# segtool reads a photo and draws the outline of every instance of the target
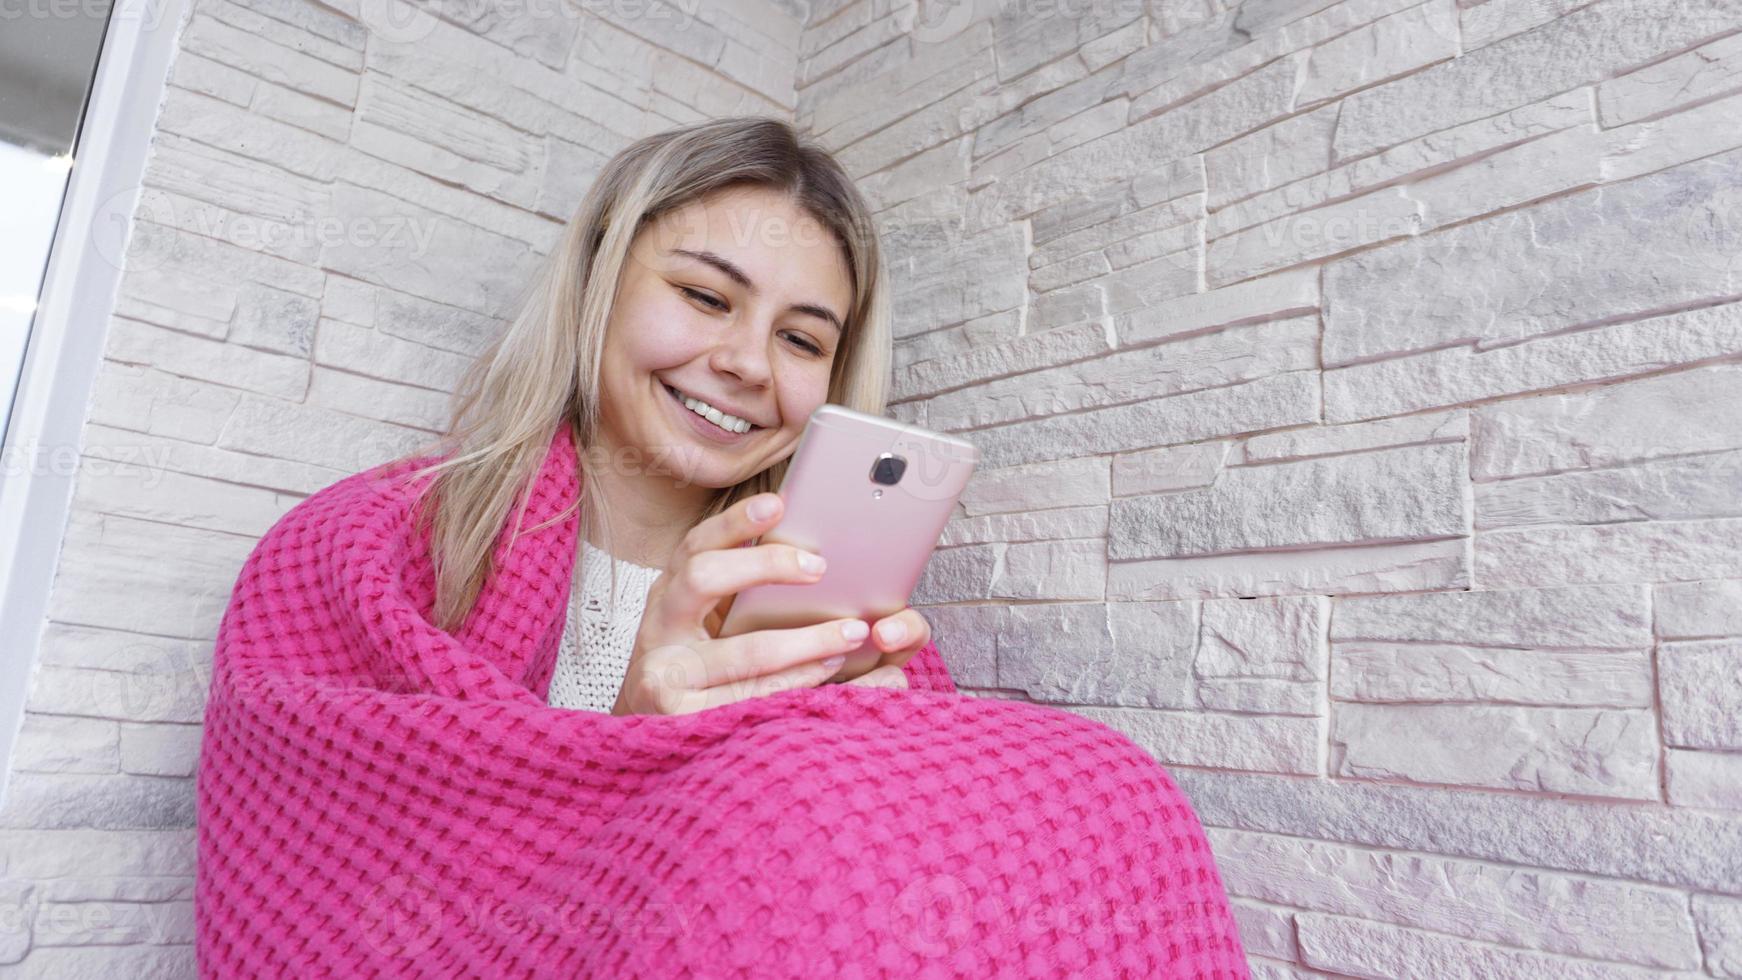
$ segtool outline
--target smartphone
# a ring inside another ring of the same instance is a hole
[[[784,502],[783,518],[751,544],[786,543],[819,553],[828,561],[823,577],[812,583],[760,583],[736,594],[721,626],[721,637],[764,629],[803,627],[836,618],[858,617],[870,624],[907,607],[913,591],[980,457],[977,448],[964,439],[827,403],[811,414],[778,491]],[[847,681],[874,668],[882,656],[872,635],[824,683]]]

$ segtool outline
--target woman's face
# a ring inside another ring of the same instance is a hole
[[[638,233],[623,268],[605,342],[602,376],[602,428],[613,465],[623,466],[623,450],[638,450],[639,462],[678,484],[722,489],[747,479],[791,454],[811,412],[826,400],[830,375],[852,299],[851,273],[843,252],[824,227],[778,192],[749,187],[728,189],[648,224]]]

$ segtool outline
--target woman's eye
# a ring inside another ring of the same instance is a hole
[[[806,341],[801,337],[797,335],[790,335],[797,345],[813,355],[820,355],[822,352],[820,348]]]
[[[680,291],[692,298],[700,300],[709,304],[715,309],[720,310],[725,309],[725,304],[714,297],[710,295],[688,287],[679,287]]]

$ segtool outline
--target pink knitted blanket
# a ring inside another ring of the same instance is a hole
[[[351,475],[299,502],[265,534],[241,570],[218,634],[198,775],[197,955],[202,976],[1001,977],[1248,977],[1224,890],[1196,815],[1164,769],[1119,732],[1058,708],[959,694],[933,644],[907,665],[911,691],[838,685],[788,690],[687,715],[618,717],[546,704],[569,593],[577,518],[496,545],[496,566],[472,615],[455,634],[432,627],[433,574],[426,540],[412,529],[409,471],[423,458]],[[575,449],[561,426],[529,496],[524,527],[552,518],[579,494]]]

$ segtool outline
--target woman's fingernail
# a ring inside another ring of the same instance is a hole
[[[841,628],[843,637],[850,641],[861,641],[869,634],[869,626],[861,620],[856,619],[843,624]]]
[[[826,560],[820,555],[804,551],[799,558],[799,563],[804,571],[811,574],[821,574],[826,568]]]
[[[756,521],[764,521],[775,515],[776,503],[771,499],[764,497],[752,501],[748,508],[749,516]]]
[[[889,620],[879,625],[879,635],[886,644],[893,644],[902,641],[907,636],[907,629],[904,623],[898,620]]]
[[[821,661],[822,666],[832,673],[843,665],[847,657],[843,654],[829,657]]]

